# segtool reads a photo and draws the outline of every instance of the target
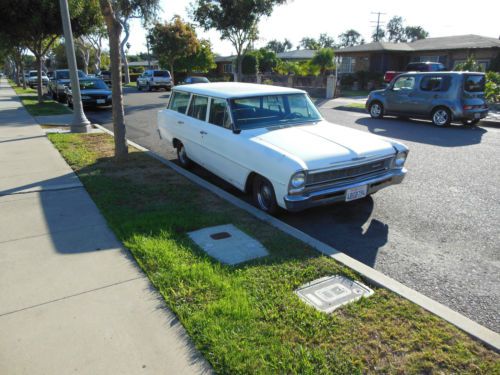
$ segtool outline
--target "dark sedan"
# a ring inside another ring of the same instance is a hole
[[[102,79],[92,78],[94,79],[80,79],[80,89],[82,101],[82,105],[89,107],[106,106],[110,106],[112,103],[112,92],[110,89]],[[73,108],[73,98],[71,88],[67,87],[66,89],[67,103],[69,107]]]

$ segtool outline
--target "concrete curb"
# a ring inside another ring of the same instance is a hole
[[[320,241],[293,227],[271,216],[214,185],[208,182],[144,147],[139,145],[134,142],[127,140],[128,144],[146,153],[196,184],[225,200],[246,211],[250,214],[314,248],[323,254],[354,270],[374,285],[385,288],[414,303],[445,320],[477,339],[496,351],[500,353],[500,334],[493,331],[477,323],[440,303],[404,285],[399,282]],[[99,125],[93,124],[98,128],[113,136],[113,132]]]

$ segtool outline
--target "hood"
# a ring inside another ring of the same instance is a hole
[[[255,141],[279,150],[286,154],[295,156],[303,162],[308,170],[312,170],[331,167],[335,164],[360,159],[392,155],[396,152],[391,143],[385,139],[375,135],[323,121],[313,125],[305,125],[275,129],[269,129],[254,138]]]
[[[84,95],[110,95],[113,93],[109,90],[105,89],[88,89],[84,90],[80,90],[81,94]]]
[[[69,79],[57,79],[57,83],[60,84],[66,85],[70,83],[72,81]]]

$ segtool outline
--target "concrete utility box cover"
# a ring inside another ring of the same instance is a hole
[[[191,239],[204,250],[207,254],[223,263],[231,265],[237,264],[268,255],[268,251],[257,241],[244,233],[231,224],[206,228],[188,233]]]
[[[370,288],[358,282],[339,275],[321,278],[302,286],[295,291],[298,296],[307,303],[313,306],[318,310],[326,313],[330,313],[341,306],[359,300],[362,296],[367,297],[375,293]]]

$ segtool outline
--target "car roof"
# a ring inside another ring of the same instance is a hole
[[[399,77],[405,75],[403,76],[410,75],[461,75],[469,74],[479,75],[483,75],[486,73],[482,72],[476,72],[470,71],[472,72],[466,71],[440,71],[426,72],[410,71],[397,76]]]
[[[173,90],[178,91],[187,92],[201,95],[217,97],[227,99],[231,98],[246,97],[265,95],[272,95],[289,94],[306,93],[302,90],[277,86],[248,83],[230,82],[218,82],[214,83],[202,83],[183,86],[176,86]]]

